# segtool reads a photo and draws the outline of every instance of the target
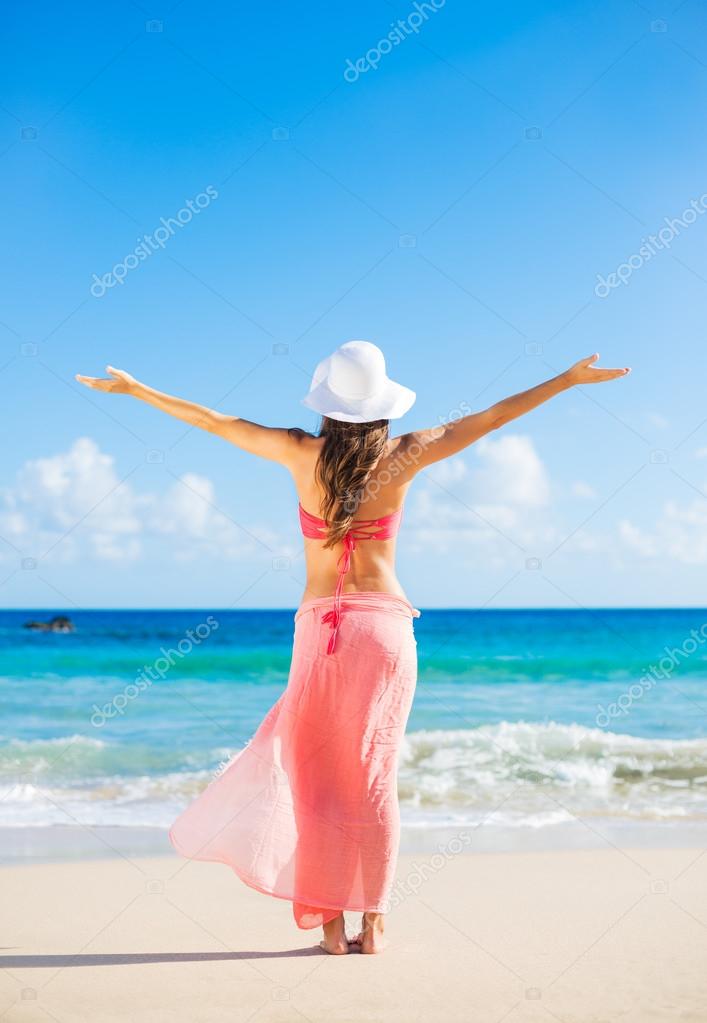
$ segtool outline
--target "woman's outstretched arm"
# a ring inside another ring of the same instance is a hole
[[[237,417],[221,413],[202,405],[161,392],[140,382],[124,371],[107,366],[107,378],[95,378],[77,374],[76,379],[87,387],[108,393],[127,394],[143,401],[191,426],[198,427],[223,438],[236,446],[253,454],[284,464],[289,465],[300,445],[300,438],[286,429],[266,427]]]
[[[612,369],[597,368],[594,364],[599,358],[598,353],[579,361],[566,371],[530,389],[507,398],[485,410],[433,428],[405,435],[403,442],[411,449],[415,446],[416,456],[414,460],[416,470],[455,454],[490,432],[522,416],[558,394],[576,385],[604,382],[624,376],[630,372],[630,368]]]

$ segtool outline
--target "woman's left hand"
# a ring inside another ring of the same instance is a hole
[[[593,365],[599,358],[599,354],[595,353],[591,356],[578,361],[562,375],[571,385],[577,385],[604,382],[622,377],[630,373],[630,368],[600,368]]]

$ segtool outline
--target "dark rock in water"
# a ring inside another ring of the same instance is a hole
[[[75,631],[75,626],[67,616],[55,616],[46,622],[36,621],[25,622],[24,627],[35,631],[65,633],[69,633]]]

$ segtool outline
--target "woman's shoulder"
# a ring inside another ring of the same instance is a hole
[[[321,448],[324,438],[313,434],[299,427],[288,428],[288,435],[304,448]]]
[[[318,459],[325,439],[317,436],[297,427],[287,430],[293,442],[293,460],[295,466],[299,466],[301,470],[308,472],[312,469]]]

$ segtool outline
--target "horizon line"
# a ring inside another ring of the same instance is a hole
[[[198,612],[211,611],[235,613],[244,612],[297,612],[298,606],[262,606],[242,607],[206,605],[204,606],[160,606],[82,607],[70,609],[58,607],[0,607],[0,613],[60,613],[68,616],[72,613],[109,612]],[[707,605],[700,604],[690,605],[602,605],[571,607],[553,605],[538,606],[477,607],[465,605],[436,606],[420,607],[421,611],[467,611],[476,613],[491,612],[517,612],[521,611],[534,612],[559,611],[567,612],[622,611],[685,611],[700,610],[707,611]]]

